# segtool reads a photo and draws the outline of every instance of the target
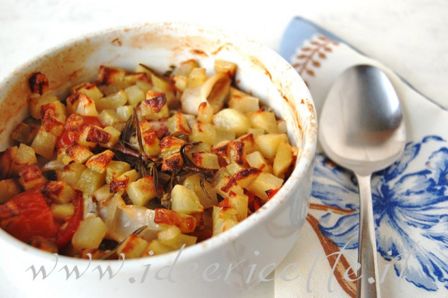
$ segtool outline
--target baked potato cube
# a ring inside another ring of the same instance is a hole
[[[76,187],[78,181],[81,176],[81,175],[86,168],[83,164],[74,162],[64,167],[64,169],[62,170],[57,171],[57,176],[58,180],[65,182],[71,186]]]
[[[140,114],[144,119],[151,120],[157,120],[169,117],[169,111],[166,96],[162,93],[149,90],[146,95],[146,99],[140,104],[139,109]]]
[[[41,119],[41,107],[46,104],[54,102],[58,102],[59,100],[55,95],[49,94],[45,94],[41,96],[32,95],[30,98],[30,113],[33,118],[37,119]]]
[[[15,155],[14,162],[20,166],[25,165],[37,164],[37,159],[33,148],[24,144],[20,144],[18,148],[17,152]]]
[[[105,172],[107,167],[112,160],[114,156],[114,152],[110,150],[106,150],[102,152],[95,155],[94,155],[88,159],[85,165],[90,169],[99,173],[103,173]]]
[[[138,64],[136,71],[139,72],[146,73],[150,79],[152,83],[152,90],[156,92],[160,92],[165,94],[168,104],[169,107],[177,105],[177,100],[176,100],[174,91],[175,89],[174,87],[169,80],[167,80],[155,74],[155,72],[153,71],[148,67],[142,64],[140,64],[139,66]]]
[[[261,172],[259,169],[251,168],[244,168],[238,172],[232,176],[232,177],[240,187],[245,188],[253,182],[258,176]]]
[[[17,182],[13,179],[3,179],[5,180],[0,180],[0,204],[4,203],[14,196],[20,193],[22,191],[21,190]]]
[[[237,173],[242,170],[243,170],[243,167],[239,165],[239,164],[235,162],[232,162],[225,167],[225,168],[227,172],[229,175],[233,175]]]
[[[269,173],[261,172],[257,177],[247,188],[247,189],[266,202],[282,185],[284,180],[273,175]]]
[[[146,81],[138,80],[135,85],[144,93],[144,96],[145,98],[145,94],[152,88],[152,84],[151,83]]]
[[[113,94],[95,100],[96,107],[98,111],[101,111],[105,109],[115,109],[126,104],[128,100],[127,95],[123,90],[121,90]]]
[[[103,129],[106,133],[108,133],[110,137],[108,142],[106,143],[102,143],[100,144],[106,147],[111,148],[118,142],[118,141],[120,137],[121,133],[119,130],[111,126],[108,126]]]
[[[227,155],[228,159],[232,162],[232,161],[242,165],[243,164],[244,164],[246,154],[245,149],[244,143],[238,140],[233,140],[232,142],[231,140],[227,146]]]
[[[174,83],[174,87],[178,90],[182,92],[187,88],[188,81],[188,77],[185,75],[174,75],[172,79]]]
[[[23,143],[29,146],[32,142],[39,129],[38,125],[30,124],[24,122],[20,122],[14,129],[11,133],[11,139],[18,142],[19,143]]]
[[[224,130],[228,130],[235,133],[238,136],[242,135],[246,133],[250,127],[250,120],[242,113],[234,109],[227,108],[222,110],[215,114],[213,118],[213,122],[216,127]]]
[[[273,112],[263,111],[257,111],[255,112],[250,114],[250,119],[252,127],[257,128],[263,129],[265,132],[270,133],[278,133],[278,127],[276,118],[274,113]]]
[[[236,136],[234,132],[228,130],[217,128],[216,129],[216,133],[215,144],[217,144],[224,141],[229,141],[234,140]]]
[[[130,170],[131,170],[131,168],[129,164],[125,162],[112,160],[107,166],[106,171],[106,183],[110,184],[111,183],[113,179]]]
[[[66,121],[66,108],[64,104],[59,101],[55,101],[42,105],[41,108],[41,118],[44,119],[47,117],[51,117],[60,122],[63,123]]]
[[[31,145],[35,152],[40,155],[46,158],[47,159],[51,159],[53,158],[54,150],[56,144],[57,138],[56,136],[42,129],[40,129],[36,135]]]
[[[28,165],[20,169],[19,174],[19,182],[25,190],[31,189],[35,187],[43,185],[46,183],[46,179],[43,175],[40,169],[37,165]]]
[[[105,183],[105,173],[99,173],[90,169],[85,169],[82,173],[77,182],[77,188],[87,195],[91,195],[99,188]]]
[[[193,125],[191,134],[189,137],[190,141],[195,142],[203,142],[208,144],[213,145],[216,143],[216,132],[215,127],[211,124],[209,123],[197,122]]]
[[[201,174],[194,174],[189,176],[184,180],[183,185],[189,189],[195,192],[198,197],[201,204],[205,209],[209,208],[215,205],[217,205],[218,201],[216,191],[210,183],[204,179],[202,181]]]
[[[98,116],[98,113],[96,107],[95,101],[92,99],[83,94],[80,94],[77,104],[75,112],[76,113],[83,116]]]
[[[129,87],[124,90],[126,94],[128,99],[128,103],[133,107],[135,107],[138,103],[142,102],[145,98],[145,94],[147,91],[147,89],[145,93],[140,87],[136,85],[134,85]]]
[[[238,221],[241,221],[247,218],[248,212],[248,196],[244,194],[240,194],[232,193],[228,196],[229,203],[232,208],[236,210],[236,217]]]
[[[155,131],[150,130],[146,130],[148,131],[142,132],[142,140],[144,152],[149,156],[157,156],[160,152],[161,151],[160,146],[160,142]]]
[[[157,197],[157,192],[156,187],[154,181],[154,177],[150,176],[146,176],[135,181],[130,183],[127,187],[127,193],[129,198],[133,203],[135,205],[139,206],[143,206],[147,204],[151,200]]]
[[[104,96],[101,91],[95,84],[91,83],[84,83],[73,89],[74,93],[77,92],[81,94],[83,94],[95,101],[96,100]]]
[[[74,198],[76,194],[74,189],[66,182],[62,181],[50,181],[50,182],[46,184],[43,190],[43,191],[47,197],[48,197],[54,202],[59,204],[63,204],[71,202],[73,198]]]
[[[170,133],[171,134],[180,135],[178,134],[186,135],[190,134],[191,130],[187,120],[183,113],[179,112],[175,112],[167,121],[167,126]]]
[[[107,144],[110,140],[111,139],[111,135],[105,130],[98,126],[93,125],[89,125],[89,126],[84,127],[79,137],[78,142],[80,145],[93,148],[94,147],[98,144],[103,145]]]
[[[255,138],[253,134],[252,133],[248,133],[244,135],[243,135],[238,138],[238,141],[242,142],[244,145],[244,150],[245,154],[248,154],[256,150]]]
[[[170,252],[174,250],[172,247],[167,246],[163,244],[158,240],[152,240],[149,245],[147,249],[147,255],[159,255],[164,254]]]
[[[99,119],[102,125],[107,126],[111,126],[121,121],[116,111],[112,109],[104,109],[99,115]]]
[[[236,73],[237,69],[237,65],[235,63],[223,60],[215,60],[214,66],[216,74],[217,73],[225,73],[231,77],[234,77]]]
[[[184,161],[182,156],[180,152],[176,152],[168,156],[163,157],[161,170],[164,171],[174,172],[178,169],[182,168],[184,164]]]
[[[181,233],[180,229],[176,226],[172,225],[169,225],[157,234],[158,239],[161,243],[174,249],[176,249],[180,248],[180,237]]]
[[[214,206],[213,209],[212,217],[213,225],[213,236],[215,236],[219,234],[228,230],[237,224],[238,224],[238,220],[236,214],[238,213],[232,208],[226,208],[218,207]]]
[[[199,122],[206,123],[210,123],[213,121],[213,117],[214,111],[212,106],[207,102],[202,102],[201,104],[200,102],[198,109],[198,113],[197,118]]]
[[[58,153],[58,160],[62,162],[65,166],[66,165],[74,161],[78,163],[83,163],[87,161],[93,154],[89,149],[83,146],[76,144],[73,145],[65,149],[61,149]]]
[[[278,145],[282,142],[288,142],[288,137],[284,134],[266,134],[264,135],[260,135],[255,137],[255,142],[259,150],[263,155],[266,158],[271,160],[274,158],[277,151]]]
[[[203,212],[204,208],[195,192],[182,185],[178,184],[179,185],[175,185],[171,192],[171,200],[172,204],[171,206],[174,211],[186,214],[191,214],[197,212]]]
[[[217,154],[206,152],[193,152],[192,154],[192,158],[191,158],[193,162],[196,166],[201,168],[214,170],[220,168],[220,167]]]
[[[199,63],[195,60],[194,59],[190,59],[180,63],[179,67],[176,68],[173,73],[175,75],[179,75],[188,76],[192,71],[194,69],[199,67]]]
[[[129,86],[137,84],[139,82],[144,82],[150,84],[150,81],[146,73],[130,73],[130,74],[126,74],[124,80],[125,84]]]
[[[110,184],[110,191],[114,193],[119,192],[126,191],[127,188],[130,183],[136,181],[140,176],[138,172],[133,169],[128,171],[113,179]]]
[[[250,167],[259,169],[260,170],[264,172],[269,172],[272,170],[270,166],[263,156],[258,150],[246,155],[246,161],[249,165]]]
[[[231,176],[227,173],[220,176],[221,177],[216,177],[214,185],[216,190],[219,195],[223,197],[227,197],[230,193],[234,193],[243,194],[244,190],[236,183],[235,179]]]
[[[250,128],[248,132],[249,133],[253,134],[255,136],[253,137],[258,136],[264,134],[264,130],[259,128]]]
[[[101,84],[112,85],[117,85],[123,82],[125,77],[126,73],[123,69],[112,67],[108,67],[100,64],[98,76],[98,80]]]
[[[125,259],[129,259],[138,258],[144,255],[144,254],[147,249],[149,244],[147,241],[140,237],[135,235],[130,235],[124,242],[124,243],[119,246],[117,250],[118,255],[123,254],[125,258]]]
[[[201,85],[206,81],[207,77],[205,68],[198,67],[193,69],[192,70],[188,76],[187,87],[188,88],[193,88],[197,87]]]
[[[230,90],[229,105],[230,108],[237,110],[243,113],[255,112],[259,110],[259,99],[256,97],[251,96],[235,88],[231,88]]]
[[[284,175],[290,167],[293,161],[293,153],[291,145],[285,142],[281,142],[278,146],[276,154],[274,159],[273,166],[273,174],[279,177],[283,177]]]
[[[105,201],[109,199],[113,196],[113,193],[110,192],[110,186],[107,184],[105,184],[94,192],[93,195],[93,196],[97,202],[100,202]]]
[[[70,203],[67,203],[63,204],[52,204],[51,207],[51,211],[53,215],[56,219],[62,220],[66,220],[70,218],[74,213],[74,205]]]
[[[119,120],[125,122],[129,120],[132,115],[134,110],[132,106],[128,105],[124,105],[126,106],[121,106],[116,109],[117,114],[119,118]]]
[[[100,217],[87,217],[86,219],[82,220],[72,239],[72,244],[75,250],[90,249],[97,249],[101,243],[106,234],[107,229],[105,224]]]

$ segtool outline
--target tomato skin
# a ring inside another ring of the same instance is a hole
[[[168,209],[160,208],[155,208],[155,217],[154,219],[155,223],[161,224],[176,225],[180,229],[182,233],[190,233],[195,230],[197,225],[197,221],[195,217],[188,215],[181,215],[174,211]]]
[[[33,189],[17,195],[4,204],[0,206],[0,227],[21,241],[28,242],[35,236],[39,236],[47,239],[51,239],[55,237],[58,231],[58,227],[55,222],[51,211],[42,193],[37,189]]]
[[[71,240],[73,236],[78,228],[80,223],[83,218],[83,199],[81,191],[77,191],[75,198],[74,197],[73,202],[75,209],[74,213],[67,222],[67,225],[59,230],[57,234],[56,244],[60,248],[66,247]]]

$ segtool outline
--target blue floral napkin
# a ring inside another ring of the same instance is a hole
[[[380,269],[381,297],[448,297],[448,112],[435,102],[421,94],[409,84],[384,65],[367,57],[333,34],[302,18],[294,18],[285,32],[279,51],[299,72],[309,87],[319,113],[327,93],[335,78],[347,68],[356,64],[371,64],[382,68],[391,79],[403,104],[408,131],[408,142],[403,157],[387,169],[375,174],[372,179],[372,188]],[[306,225],[300,233],[300,240],[276,272],[283,272],[288,269],[289,277],[275,275],[275,291],[277,297],[354,297],[356,293],[356,283],[353,276],[357,269],[358,225],[358,188],[354,176],[336,165],[319,152],[316,159],[310,208]]]

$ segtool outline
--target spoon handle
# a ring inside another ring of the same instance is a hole
[[[356,174],[358,182],[360,194],[360,217],[359,238],[358,261],[361,266],[358,272],[357,293],[357,298],[373,298],[380,297],[377,260],[377,252],[372,202],[371,189],[371,176],[369,175],[365,176]]]

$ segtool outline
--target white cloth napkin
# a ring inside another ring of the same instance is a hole
[[[393,82],[402,103],[408,132],[408,144],[402,158],[389,168],[374,175],[372,185],[382,297],[448,297],[448,113],[441,104],[424,96],[385,66],[363,55],[329,32],[301,18],[296,18],[290,24],[285,33],[280,49],[281,54],[296,68],[309,87],[319,113],[327,93],[333,82],[346,68],[358,64],[371,64],[381,68]],[[311,203],[306,225],[300,232],[300,237],[296,245],[275,272],[275,296],[284,298],[295,297],[354,297],[356,293],[356,282],[350,279],[351,269],[356,271],[358,240],[358,198],[356,181],[350,173],[334,165],[323,154],[318,154],[315,165]]]

